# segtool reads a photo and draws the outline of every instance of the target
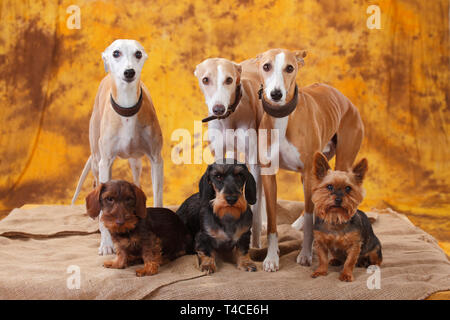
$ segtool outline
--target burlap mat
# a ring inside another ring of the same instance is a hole
[[[0,299],[239,299],[423,299],[435,292],[450,289],[450,264],[434,238],[410,223],[406,217],[391,211],[382,212],[373,226],[383,245],[384,262],[381,269],[380,289],[369,289],[366,282],[371,275],[361,268],[354,269],[355,280],[352,284],[338,281],[339,268],[331,266],[328,276],[315,279],[309,278],[313,268],[299,266],[294,262],[302,241],[302,233],[294,230],[288,225],[302,209],[302,203],[279,201],[279,231],[281,256],[280,260],[281,270],[273,274],[261,271],[261,260],[265,257],[266,249],[251,250],[251,256],[258,261],[259,272],[249,273],[237,270],[233,264],[219,260],[217,273],[207,277],[197,269],[195,256],[185,256],[161,267],[159,274],[151,277],[136,278],[134,272],[138,265],[121,271],[102,268],[102,262],[111,257],[98,257],[97,252],[100,236],[97,232],[97,222],[90,219],[85,215],[83,206],[45,206],[28,209],[17,209],[0,223]],[[70,274],[71,265],[80,270],[80,289],[70,289],[74,274]]]
[[[85,205],[66,206],[62,205],[41,205],[28,209],[16,208],[4,219],[0,222],[0,236],[11,237],[22,237],[43,238],[59,236],[76,235],[84,235],[98,232],[98,223],[95,223],[85,212]]]

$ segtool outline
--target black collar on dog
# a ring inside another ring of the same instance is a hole
[[[122,107],[115,102],[111,93],[110,97],[112,108],[121,116],[128,117],[130,117],[138,113],[141,107],[143,98],[142,89],[141,87],[141,90],[139,98],[137,102],[134,106],[128,108]]]
[[[208,122],[212,120],[219,119],[224,119],[231,115],[236,109],[239,103],[242,96],[241,85],[240,83],[236,86],[235,95],[235,100],[233,104],[229,106],[227,111],[224,115],[218,116],[213,115],[203,119],[202,122]]]
[[[287,116],[292,113],[295,109],[297,105],[298,99],[298,87],[296,83],[294,95],[291,101],[286,104],[282,106],[276,107],[274,107],[265,100],[263,94],[263,86],[261,83],[261,87],[258,92],[259,98],[262,102],[263,110],[271,116],[277,118],[282,118]]]

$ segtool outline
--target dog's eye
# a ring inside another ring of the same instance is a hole
[[[329,184],[331,185],[327,185],[327,189],[331,191],[334,189],[333,185]]]
[[[202,80],[203,84],[207,85],[209,82],[209,78],[208,77],[204,77]]]
[[[294,71],[294,67],[292,65],[288,65],[286,68],[286,72],[291,73]]]
[[[346,192],[349,193],[351,193],[349,192],[353,189],[349,186],[346,186],[345,189]]]
[[[106,197],[105,200],[110,203],[114,201],[113,197]]]
[[[233,78],[229,77],[228,76],[225,82],[225,83],[229,85],[233,83]]]
[[[217,174],[216,173],[215,178],[220,181],[223,180],[223,175],[219,174]]]
[[[263,70],[267,72],[271,70],[271,65],[268,63],[267,63],[263,65]]]
[[[137,59],[141,59],[142,57],[142,52],[141,51],[137,51],[135,54],[135,56]]]
[[[128,197],[127,199],[126,197],[126,202],[129,204],[133,204],[134,200],[132,197]]]
[[[121,53],[120,55],[120,51],[116,50],[113,52],[113,57],[116,58],[120,57]]]

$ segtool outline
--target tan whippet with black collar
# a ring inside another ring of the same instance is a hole
[[[264,112],[259,129],[279,129],[279,141],[268,141],[274,150],[280,150],[277,155],[271,154],[265,159],[261,159],[261,164],[266,166],[270,163],[271,157],[278,156],[281,168],[301,173],[303,185],[305,202],[305,214],[292,224],[295,229],[303,226],[304,236],[302,249],[297,258],[297,262],[302,265],[311,265],[312,261],[313,223],[314,206],[311,200],[313,159],[314,154],[318,151],[323,151],[329,160],[336,154],[336,169],[344,171],[350,169],[360,148],[364,133],[363,125],[359,112],[349,99],[336,89],[324,84],[315,84],[298,89],[296,82],[296,76],[299,69],[304,63],[305,51],[292,52],[284,49],[272,49],[261,54],[255,59],[246,61],[243,67],[249,69],[257,70],[260,76],[261,90],[261,104]],[[278,245],[276,219],[276,210],[277,192],[276,177],[275,173],[270,175],[262,175],[262,182],[265,196],[268,222],[267,230],[268,236],[268,252],[263,264],[263,270],[268,271],[275,271],[279,269]]]
[[[163,140],[161,130],[149,91],[140,79],[141,71],[145,61],[148,56],[140,43],[134,40],[125,40],[121,39],[113,42],[102,54],[106,72],[110,72],[101,82],[95,100],[93,112],[90,121],[89,135],[91,154],[86,163],[76,189],[72,202],[74,203],[80,191],[82,185],[90,169],[92,170],[96,184],[108,182],[111,178],[111,169],[113,162],[117,156],[128,159],[132,172],[134,183],[139,187],[142,168],[141,157],[145,155],[150,159],[154,201],[154,207],[163,207],[163,161],[161,154]],[[100,220],[101,242],[99,250],[100,255],[114,254],[114,248],[110,233]]]
[[[245,152],[245,161],[249,166],[250,171],[255,180],[257,188],[257,202],[252,207],[253,216],[252,235],[252,247],[260,247],[260,237],[263,215],[261,206],[262,188],[257,153],[257,129],[262,116],[262,110],[258,96],[258,90],[259,80],[257,74],[248,73],[238,64],[223,58],[210,58],[197,65],[194,74],[198,79],[200,87],[204,95],[209,115],[203,122],[208,122],[208,137],[212,151],[217,161],[221,161],[227,154],[227,151],[233,153],[233,157],[241,161],[239,151]],[[227,134],[227,130],[231,130],[232,135]],[[244,146],[241,150],[240,146]]]

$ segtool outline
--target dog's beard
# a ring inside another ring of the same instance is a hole
[[[348,208],[345,208],[341,206],[330,206],[325,209],[325,211],[321,211],[322,213],[323,214],[318,214],[319,217],[323,219],[326,223],[335,224],[342,224],[347,222],[351,219],[355,212]]]
[[[221,218],[227,214],[232,215],[235,219],[239,218],[242,213],[246,211],[247,207],[247,202],[242,194],[235,203],[231,205],[226,201],[224,193],[217,193],[215,199],[211,200],[211,204],[213,208],[213,212],[219,217]]]
[[[329,192],[320,187],[313,192],[312,200],[315,206],[315,214],[321,219],[330,224],[342,224],[348,222],[353,216],[356,212],[359,205],[362,199],[356,198],[349,195],[344,196],[342,200],[342,204],[339,206],[336,205],[334,201],[334,197],[330,196]]]
[[[126,233],[130,231],[135,229],[137,223],[137,219],[133,219],[132,221],[127,221],[122,225],[118,225],[114,222],[103,219],[104,224],[107,229],[112,233]]]

